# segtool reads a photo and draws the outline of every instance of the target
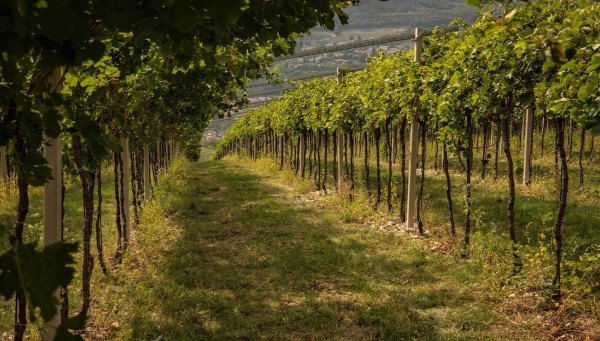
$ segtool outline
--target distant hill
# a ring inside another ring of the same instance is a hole
[[[363,39],[379,37],[386,34],[400,33],[413,30],[417,27],[432,28],[438,26],[447,26],[454,18],[460,18],[470,23],[476,20],[478,12],[476,8],[466,5],[466,0],[390,0],[386,1],[376,0],[361,0],[358,5],[347,7],[346,12],[350,17],[348,25],[338,25],[333,32],[320,28],[314,28],[312,35],[302,38],[300,45],[309,45],[313,47],[323,46],[330,43],[346,42],[360,37]]]
[[[475,20],[477,15],[477,9],[467,5],[465,0],[391,0],[387,1],[373,0],[363,0],[356,6],[351,6],[346,11],[350,17],[348,28],[352,27],[358,29],[371,29],[395,27],[419,27],[417,26],[430,27],[440,25],[444,26],[451,20],[457,17],[463,18],[465,20]]]
[[[478,12],[476,8],[466,5],[466,0],[361,0],[358,5],[347,7],[346,12],[349,16],[349,25],[338,25],[333,32],[316,26],[310,34],[303,37],[297,42],[297,51],[361,40],[381,37],[387,35],[413,31],[415,27],[432,28],[438,26],[447,26],[454,18],[460,18],[469,23],[475,22]],[[333,72],[339,66],[347,66],[357,69],[364,67],[367,57],[371,55],[379,48],[391,53],[399,49],[406,50],[413,45],[409,42],[404,42],[327,54],[320,56],[291,59],[275,63],[283,78],[295,78],[320,75]],[[220,138],[240,114],[236,114],[229,118],[215,119],[210,124],[205,138],[213,139]],[[247,89],[249,96],[255,100],[269,100],[280,95],[275,91],[286,86],[262,86]]]

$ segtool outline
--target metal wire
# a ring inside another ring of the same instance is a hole
[[[432,35],[433,29],[424,29],[417,38],[413,33],[404,33],[402,34],[385,36],[377,38],[358,41],[332,46],[312,49],[299,52],[293,55],[282,56],[274,59],[276,61],[280,61],[317,55],[346,50],[380,45],[391,42],[408,41],[408,40],[412,41],[423,36],[427,36]],[[266,81],[249,85],[247,88],[259,87],[261,86],[274,85]],[[445,32],[455,32],[459,31],[459,26],[450,26],[442,30]],[[327,75],[309,76],[293,79],[296,80],[301,80],[332,75],[332,76],[336,74],[325,74]]]
[[[286,83],[288,83],[292,81],[298,81],[311,79],[316,78],[328,77],[332,76],[336,76],[338,74],[335,72],[328,72],[330,73],[326,73],[314,75],[301,76],[301,77],[285,79],[281,82]],[[265,86],[271,85],[274,86],[280,86],[280,84],[275,84],[266,82],[262,82],[260,83],[252,84],[246,87],[247,89]]]
[[[274,94],[284,92],[282,91],[293,89],[297,87],[293,86],[292,87],[288,87],[284,88],[271,90],[269,91],[265,91],[257,93],[249,93],[248,96],[250,98],[260,97],[264,95]]]
[[[275,58],[275,61],[279,61],[310,56],[318,55],[326,53],[336,52],[346,50],[379,45],[394,42],[412,40],[416,36],[412,33],[404,33],[402,34],[385,36],[377,38],[358,41],[337,45],[301,51],[293,55],[288,55]],[[450,26],[442,30],[445,32],[453,32],[458,31],[458,26]],[[424,36],[432,35],[432,29],[425,29],[422,34]]]
[[[391,35],[377,38],[358,41],[338,45],[302,51],[292,55],[276,58],[275,61],[279,61],[305,57],[346,50],[379,45],[392,42],[407,41],[413,41],[422,37],[432,35],[433,29],[424,29],[417,37],[412,33],[406,33],[395,35]],[[336,76],[338,72],[331,72],[315,75],[310,75],[289,79],[284,79],[282,83],[289,83],[293,81],[297,81]],[[263,95],[278,93],[287,90],[295,88],[293,86],[288,88],[271,90],[258,93],[249,94],[249,96],[256,97]],[[246,86],[247,89],[272,85],[274,87],[279,85],[267,82],[261,82]],[[459,31],[459,26],[450,26],[442,30],[445,32],[454,32]],[[254,102],[248,106],[253,107],[270,102],[274,99],[264,101]],[[361,68],[354,71],[358,71],[365,68]]]
[[[273,99],[260,101],[250,103],[246,108],[254,108],[273,101],[281,99],[281,96],[279,96],[275,97],[271,98]]]
[[[420,38],[424,36],[425,31],[421,31],[418,35],[411,39],[411,41],[415,42],[416,41],[420,39]]]
[[[295,81],[299,81],[312,79],[317,78],[321,78],[337,76],[337,72],[329,72],[327,73],[319,74],[315,75],[311,75],[303,76],[295,78],[285,79],[284,78],[283,83],[289,83]],[[264,83],[259,83],[250,85],[246,87],[248,89],[258,87],[266,86],[270,85],[275,86],[281,86],[278,84],[274,84],[266,82],[262,82]],[[352,70],[354,71],[359,71],[364,69],[364,67],[360,67],[362,68],[356,68]]]

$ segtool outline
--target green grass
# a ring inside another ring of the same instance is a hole
[[[119,266],[114,261],[117,243],[117,235],[115,221],[115,206],[112,167],[103,169],[103,184],[102,188],[103,202],[103,234],[104,258],[111,273],[107,276],[103,275],[97,260],[95,232],[92,237],[92,253],[95,261],[92,279],[92,295],[93,299],[90,312],[92,316],[89,324],[93,331],[98,325],[102,330],[108,321],[98,319],[108,309],[114,309],[115,307],[106,306],[107,296],[114,294],[110,291],[119,280],[113,276],[119,273]],[[83,220],[82,199],[81,192],[77,178],[67,177],[64,208],[65,212],[64,221],[64,237],[66,241],[77,241],[81,246]],[[43,222],[42,188],[30,188],[29,192],[30,206],[24,229],[24,243],[37,241],[42,248]],[[16,214],[17,197],[16,184],[12,183],[10,191],[10,195],[3,190],[0,194],[0,243],[0,249],[3,253],[9,247],[8,236],[11,232]],[[71,316],[77,314],[81,307],[81,252],[75,255],[75,277],[69,288],[69,307]],[[12,335],[13,327],[14,301],[0,299],[0,334]],[[39,339],[39,326],[29,324],[26,336],[34,340]],[[133,220],[133,210],[131,216]]]
[[[447,257],[426,251],[420,244],[398,235],[378,232],[359,224],[340,223],[344,210],[338,209],[341,202],[333,196],[316,202],[305,202],[294,189],[307,185],[292,180],[288,174],[277,174],[273,168],[254,169],[231,161],[220,162],[211,161],[200,163],[180,163],[162,185],[155,199],[146,212],[142,225],[136,233],[137,242],[135,256],[130,257],[122,295],[124,304],[116,315],[124,323],[114,339],[148,340],[162,337],[168,340],[225,339],[425,339],[467,340],[492,338],[490,327],[497,319],[473,283],[474,269],[467,263],[456,263]],[[354,214],[373,214],[359,207]]]
[[[474,205],[475,221],[471,259],[459,260],[460,245],[449,238],[443,175],[428,170],[425,183],[424,222],[432,237],[416,240],[404,233],[380,229],[398,213],[387,214],[384,203],[378,212],[371,209],[372,203],[362,192],[363,181],[357,181],[358,194],[353,204],[336,194],[330,181],[330,196],[315,192],[312,181],[299,179],[290,171],[279,172],[271,161],[238,159],[194,163],[178,160],[170,171],[163,174],[152,201],[144,206],[141,224],[132,231],[132,245],[122,266],[111,261],[116,245],[112,172],[104,170],[104,246],[111,274],[103,276],[98,265],[94,269],[92,293],[94,298],[85,338],[92,340],[157,340],[240,339],[414,339],[441,340],[550,339],[565,335],[595,339],[600,333],[598,329],[598,262],[584,257],[597,255],[593,245],[600,245],[600,215],[595,213],[600,204],[598,160],[586,163],[586,186],[578,188],[576,157],[570,162],[571,188],[565,221],[565,303],[556,307],[548,299],[552,270],[552,229],[557,204],[553,176],[552,154],[540,159],[538,150],[534,163],[534,184],[529,187],[518,184],[516,210],[518,236],[525,265],[520,276],[510,276],[510,245],[507,241],[505,169],[501,162],[499,180],[474,178]],[[81,197],[76,180],[69,180],[65,202],[65,239],[81,240]],[[41,241],[41,189],[31,189],[31,208],[25,231],[25,241]],[[464,174],[460,174],[456,161],[452,164],[453,189],[458,236],[462,240]],[[3,231],[8,231],[14,219],[15,199],[14,187],[11,196],[1,193],[0,216]],[[0,301],[0,333],[11,335],[13,301]],[[70,304],[72,315],[80,310],[80,272],[70,288]],[[28,327],[28,337],[34,340],[40,339],[35,326]],[[357,179],[362,179],[362,160],[356,159]],[[394,187],[398,182],[398,165],[394,166]],[[7,245],[5,232],[0,241],[3,251]],[[518,174],[522,161],[515,151]],[[428,160],[428,169],[433,169],[433,159]]]
[[[474,279],[494,302],[493,307],[501,317],[502,328],[496,330],[496,336],[530,332],[536,338],[554,338],[562,336],[598,337],[600,330],[594,326],[600,319],[600,311],[596,303],[600,292],[600,235],[596,229],[600,224],[600,215],[594,213],[600,205],[600,159],[589,154],[589,136],[584,157],[585,186],[579,187],[578,163],[579,137],[575,135],[572,155],[569,159],[570,186],[567,209],[563,223],[563,235],[562,288],[565,295],[562,305],[554,305],[550,297],[552,290],[551,284],[554,271],[554,243],[553,230],[556,217],[558,191],[554,174],[553,133],[546,134],[545,156],[540,156],[540,135],[536,132],[533,165],[532,186],[521,185],[522,155],[517,138],[512,140],[516,187],[515,217],[519,252],[524,262],[523,270],[516,276],[512,275],[512,246],[509,241],[507,212],[508,188],[504,156],[501,150],[498,180],[493,180],[493,165],[488,166],[487,178],[481,180],[479,162],[476,157],[473,175],[472,236],[470,261],[480,276]],[[451,161],[451,171],[455,218],[458,237],[455,243],[450,238],[445,191],[445,180],[440,168],[437,173],[433,171],[433,146],[428,142],[428,156],[424,195],[423,219],[425,228],[432,236],[423,240],[424,246],[459,260],[463,240],[465,178],[455,157]],[[379,210],[371,220],[370,227],[377,229],[385,225],[397,212],[390,215],[385,212],[385,183],[387,176],[386,166],[382,162],[383,202]],[[363,222],[365,218],[351,213],[354,208],[339,199],[334,210],[338,222]],[[358,193],[365,192],[363,158],[355,158]],[[395,164],[393,177],[394,210],[398,209],[397,189],[399,182],[399,165]],[[371,183],[375,189],[375,161],[370,159]],[[333,189],[333,162],[329,162],[329,191]],[[360,196],[365,207],[373,203]],[[507,329],[509,333],[500,333],[500,329]]]

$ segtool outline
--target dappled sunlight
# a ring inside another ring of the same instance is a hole
[[[298,202],[284,187],[274,186],[272,176],[227,162],[185,163],[164,185],[136,233],[140,253],[149,257],[139,259],[141,267],[126,286],[132,301],[122,316],[130,321],[120,334],[124,339],[155,339],[161,336],[166,339],[222,338],[351,339],[424,337],[432,340],[448,333],[443,331],[459,329],[462,322],[451,317],[469,318],[475,298],[459,288],[468,286],[447,273],[444,258],[424,253],[401,237],[366,229],[359,225],[335,223],[327,206],[320,207],[314,202]],[[486,334],[486,322],[495,319],[488,311],[476,315],[472,325],[483,326],[469,332],[475,339]]]

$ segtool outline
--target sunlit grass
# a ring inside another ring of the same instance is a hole
[[[141,340],[162,338],[169,339],[245,338],[286,339],[369,339],[374,338],[479,339],[491,337],[487,327],[497,319],[471,292],[469,280],[474,276],[466,264],[457,264],[443,256],[432,254],[402,236],[374,231],[353,221],[379,215],[359,202],[348,204],[331,196],[308,202],[296,190],[308,185],[276,171],[266,162],[241,166],[232,161],[214,162],[181,164],[164,183],[146,212],[142,225],[136,234],[138,251],[129,260],[130,271],[123,295],[130,298],[117,317],[130,322],[123,326],[117,338]],[[451,265],[456,271],[445,271]]]
[[[594,326],[599,317],[597,262],[585,260],[594,256],[594,245],[600,244],[600,215],[595,213],[600,204],[598,160],[589,161],[586,154],[586,185],[579,189],[576,154],[570,162],[571,188],[565,221],[564,287],[567,295],[561,308],[548,301],[553,261],[552,230],[557,206],[552,154],[541,158],[535,153],[532,186],[523,186],[517,177],[516,219],[520,253],[525,261],[523,271],[517,276],[511,276],[511,246],[508,240],[506,211],[507,189],[504,163],[500,162],[500,179],[492,180],[493,168],[485,180],[480,179],[478,169],[474,172],[473,201],[474,225],[470,260],[461,260],[464,178],[455,159],[452,164],[453,191],[458,238],[454,243],[450,238],[442,172],[433,172],[433,159],[427,165],[423,219],[430,238],[415,240],[405,232],[385,227],[397,224],[398,197],[394,195],[394,212],[388,214],[385,199],[377,212],[364,191],[362,160],[355,159],[357,186],[353,202],[348,201],[347,186],[337,195],[330,167],[328,193],[317,192],[312,179],[300,179],[290,170],[279,171],[278,165],[267,159],[193,163],[178,160],[170,171],[164,175],[152,201],[144,205],[141,224],[132,233],[132,247],[121,266],[112,261],[116,245],[112,169],[104,170],[104,246],[110,274],[105,277],[95,265],[92,292],[94,298],[85,339],[180,340],[245,338],[250,339],[445,339],[449,340],[550,338],[584,330],[581,337],[599,335]],[[65,239],[80,241],[82,221],[81,196],[76,179],[68,179],[65,203]],[[13,184],[11,194],[0,192],[1,246],[5,250],[16,212],[16,191]],[[25,240],[41,242],[41,189],[31,189],[31,207],[25,231]],[[12,334],[13,302],[0,301],[0,333]],[[70,288],[71,316],[80,308],[80,272]],[[394,194],[397,190],[399,167],[394,165]],[[519,153],[515,153],[517,176],[522,168]],[[29,327],[29,337],[38,339],[34,325]],[[371,159],[371,180],[374,185],[374,163]]]

